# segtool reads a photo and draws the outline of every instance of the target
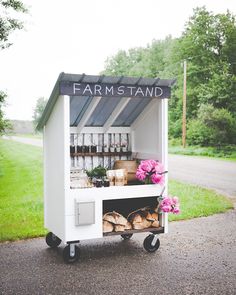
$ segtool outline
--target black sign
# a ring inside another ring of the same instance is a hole
[[[170,87],[164,86],[161,87],[157,86],[146,86],[119,84],[94,83],[86,83],[82,82],[80,83],[68,81],[60,81],[60,95],[79,96],[96,96],[109,97],[113,96],[118,97],[124,97],[155,98],[170,98]]]

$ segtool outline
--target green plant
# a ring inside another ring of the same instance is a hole
[[[92,178],[95,177],[101,178],[102,177],[106,176],[106,173],[107,169],[103,167],[100,165],[91,170],[86,170],[87,175]]]
[[[202,104],[199,109],[198,115],[196,119],[192,119],[188,124],[188,133],[187,135],[189,144],[198,144],[204,146],[217,146],[228,143],[235,143],[235,136],[236,122],[231,113],[227,110],[222,108],[220,109],[214,107],[213,105],[209,104],[204,105]]]

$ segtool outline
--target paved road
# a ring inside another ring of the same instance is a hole
[[[236,162],[225,161],[221,160],[208,158],[188,156],[176,155],[169,155],[169,174],[170,178],[175,179],[189,183],[196,184],[200,186],[210,188],[220,192],[232,198],[236,203]]]
[[[43,147],[43,141],[40,139],[30,138],[14,136],[3,136],[2,135],[3,139],[12,140],[23,143],[32,145],[40,147]]]
[[[55,250],[48,248],[43,239],[38,239],[9,243],[0,244],[0,294],[4,295],[31,294],[56,294],[103,295],[135,295],[158,294],[171,295],[175,294],[184,295],[236,295],[236,211],[232,210],[224,214],[220,214],[205,218],[198,218],[193,220],[170,223],[170,233],[166,235],[160,235],[161,246],[156,253],[149,254],[141,247],[145,234],[137,234],[129,241],[124,241],[119,237],[107,238],[99,240],[81,241],[81,260],[73,265],[65,265],[62,259],[62,246]]]

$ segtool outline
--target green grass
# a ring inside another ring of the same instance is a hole
[[[172,154],[188,155],[195,156],[201,156],[212,157],[221,159],[225,160],[236,161],[236,146],[234,145],[227,146],[216,148],[218,147],[210,147],[190,146],[186,146],[186,148],[181,147],[183,146],[177,145],[172,145],[174,146],[169,146],[169,153]]]
[[[31,133],[33,134],[29,133],[31,134],[25,133],[13,133],[9,135],[21,137],[31,138],[38,139],[42,139],[42,133]]]
[[[177,215],[173,214],[169,214],[169,221],[178,220],[190,219],[192,218],[213,215],[213,214],[226,212],[229,209],[233,209],[233,205],[231,201],[227,198],[213,191],[196,186],[187,184],[183,184],[176,181],[171,180],[169,183],[169,194],[173,196],[178,196],[180,201],[181,207],[181,213]]]
[[[46,231],[43,226],[43,199],[42,150],[41,148],[6,140],[0,139],[0,241],[14,240],[45,235]],[[170,186],[169,190],[170,194],[179,196],[181,203],[181,215],[170,215],[170,220],[187,219],[202,216],[206,216],[220,212],[224,212],[228,209],[233,208],[232,203],[226,198],[211,191],[190,185],[185,185],[175,181],[170,181]]]
[[[42,235],[46,232],[43,227],[43,194],[42,171],[42,149],[40,148],[11,141],[4,140],[0,140],[0,240],[17,240],[17,239],[34,237]]]

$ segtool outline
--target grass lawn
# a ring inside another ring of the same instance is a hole
[[[7,140],[0,139],[0,241],[13,240],[40,236],[44,235],[46,231],[43,226],[43,186],[42,163],[42,148],[32,146]],[[179,196],[181,204],[181,215],[170,215],[170,220],[188,219],[191,218],[210,215],[215,213],[224,212],[228,209],[233,208],[232,203],[226,198],[211,191],[190,185],[185,185],[175,181],[170,181],[170,194]]]
[[[42,149],[40,148],[11,141],[0,139],[0,240],[14,240],[23,238],[34,237],[42,235],[46,232],[43,227],[43,202],[42,153]]]
[[[29,133],[31,134],[27,133],[11,133],[13,134],[9,134],[9,135],[21,137],[31,138],[38,139],[42,139],[42,133],[31,133],[33,134]]]
[[[214,147],[210,147],[190,146],[186,146],[186,148],[181,147],[183,146],[177,145],[169,146],[169,147],[169,153],[172,154],[188,155],[195,156],[202,156],[218,158],[224,160],[236,161],[236,146],[234,145],[227,146],[218,148]]]

